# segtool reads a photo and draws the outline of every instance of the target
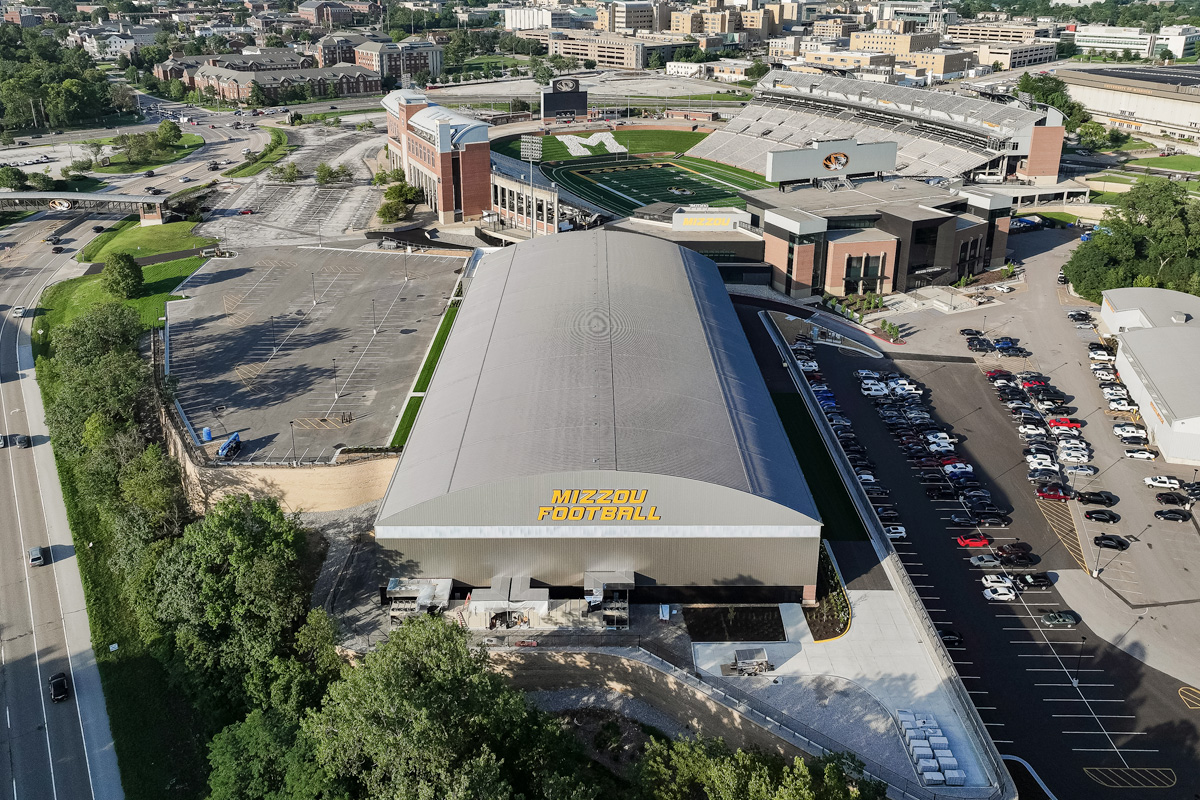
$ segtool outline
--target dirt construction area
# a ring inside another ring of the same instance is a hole
[[[273,243],[293,244],[299,241],[320,244],[326,239],[370,228],[374,213],[382,201],[384,188],[368,185],[371,174],[364,161],[376,157],[386,140],[380,128],[360,132],[345,124],[340,127],[312,125],[287,130],[295,149],[278,164],[295,163],[303,176],[299,181],[289,184],[272,179],[267,171],[225,193],[214,205],[225,210],[210,218],[196,229],[199,234],[221,238],[223,245],[233,249],[262,246]],[[316,183],[314,173],[321,162],[333,167],[346,165],[352,173],[351,181],[321,186]],[[240,213],[243,209],[250,210],[251,214]]]
[[[181,287],[187,299],[167,303],[168,372],[176,382],[175,396],[194,435],[203,441],[203,428],[211,429],[213,455],[217,444],[236,431],[243,442],[237,461],[261,463],[328,462],[342,446],[386,446],[408,390],[415,378],[462,269],[465,258],[408,254],[400,252],[303,247],[249,249],[230,259],[212,259]]]

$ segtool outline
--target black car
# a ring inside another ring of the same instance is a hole
[[[1052,586],[1053,582],[1047,573],[1031,573],[1019,576],[1016,580],[1020,585],[1036,588],[1046,588]]]
[[[952,500],[957,499],[957,493],[948,487],[942,486],[938,487],[930,487],[926,489],[926,494],[929,499],[934,500]]]
[[[1120,516],[1114,512],[1107,510],[1091,510],[1084,513],[1085,519],[1106,524],[1115,524],[1120,520]]]
[[[979,523],[979,519],[972,514],[963,512],[951,513],[950,519],[951,523],[958,526],[963,526],[976,527]]]
[[[94,233],[103,233],[105,229],[104,226],[96,225],[91,227]]]
[[[1094,537],[1093,541],[1094,547],[1124,551],[1128,549],[1130,545],[1124,538],[1114,535],[1102,535]]]
[[[977,488],[981,488],[982,484],[977,480],[968,476],[961,476],[955,478],[952,482],[954,487],[959,490]]]
[[[864,489],[864,493],[869,497],[886,497],[890,495],[890,490],[884,487],[876,486],[866,486]]]
[[[987,500],[979,499],[975,502],[971,502],[968,504],[971,512],[980,515],[1000,515],[1004,513],[998,506]]]
[[[959,331],[960,335],[964,336],[973,337],[979,337],[983,335],[980,331],[970,328],[964,328]]]
[[[990,513],[979,515],[977,524],[981,527],[1007,527],[1011,525],[1012,521],[1011,517],[1001,514]]]
[[[1111,507],[1116,504],[1117,499],[1111,495],[1101,492],[1081,492],[1076,495],[1076,499],[1083,505],[1101,505],[1107,508]]]
[[[1165,509],[1159,510],[1154,513],[1155,518],[1160,520],[1176,522],[1189,522],[1192,518],[1192,514],[1186,510],[1178,509]]]
[[[1184,506],[1188,504],[1189,500],[1176,492],[1163,492],[1155,495],[1156,502],[1160,505],[1167,506]]]
[[[940,639],[946,647],[961,646],[963,642],[962,636],[954,630],[948,629],[939,629],[938,634]]]
[[[69,695],[69,687],[67,677],[65,673],[60,672],[53,675],[48,679],[49,691],[52,702],[57,703],[67,699]]]
[[[1002,556],[1000,560],[1002,566],[1012,568],[1026,568],[1032,566],[1033,562],[1031,555],[1023,553],[1020,553],[1008,556]]]
[[[945,483],[945,476],[939,472],[935,471],[923,471],[917,475],[919,483],[924,485],[939,484]]]
[[[54,254],[59,254],[65,251],[65,248],[62,246],[55,246],[50,250]]]
[[[1019,341],[1012,337],[1006,336],[999,336],[1001,337],[996,337],[992,340],[997,344],[1002,343],[1015,345]]]
[[[900,518],[900,514],[894,509],[882,509],[876,512],[880,521],[885,522],[898,521]]]
[[[1025,542],[1018,541],[998,546],[995,551],[998,555],[1003,556],[1022,554],[1029,555],[1032,551],[1032,546]]]

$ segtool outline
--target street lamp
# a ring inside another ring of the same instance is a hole
[[[334,393],[334,397],[336,401],[339,397],[338,386],[336,372],[336,358],[330,359],[333,363],[333,373]]]
[[[294,433],[294,420],[290,420],[289,423],[291,435],[292,449],[292,461],[295,462],[296,453],[296,449]]]
[[[1087,636],[1081,636],[1081,640],[1077,658],[1077,663],[1074,677],[1072,679],[1072,686],[1078,689],[1079,683],[1079,677],[1084,647],[1087,640]]]
[[[375,300],[376,299],[372,298],[371,303],[372,310],[373,330],[373,334],[378,334],[378,328],[376,319],[375,304]]]
[[[317,298],[315,284],[315,272],[313,272],[312,275],[313,304],[314,308],[317,303]]]

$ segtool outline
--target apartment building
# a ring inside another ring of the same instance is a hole
[[[671,7],[661,0],[650,2],[646,0],[614,0],[616,1],[597,8],[597,27],[601,30],[611,32],[627,30],[656,32],[671,29]]]
[[[1014,43],[1031,42],[1037,39],[1054,38],[1058,32],[1056,26],[1014,23],[964,23],[948,26],[946,32],[947,38],[957,41],[968,42],[987,42]]]
[[[1145,32],[1142,28],[1096,25],[1086,25],[1077,27],[1075,34],[1075,45],[1083,52],[1089,52],[1122,54],[1126,49],[1138,58],[1154,58],[1168,50],[1175,58],[1190,57],[1197,54],[1197,44],[1200,40],[1200,28],[1186,25],[1164,26],[1157,34]]]
[[[731,83],[747,79],[746,71],[753,66],[753,61],[738,59],[722,59],[717,61],[706,64],[713,79]]]
[[[947,81],[961,77],[969,70],[976,66],[975,55],[971,52],[960,50],[938,49],[912,53],[903,56],[903,61],[916,67],[925,69],[929,77],[935,81]]]
[[[1000,69],[1004,71],[1030,67],[1051,62],[1056,59],[1057,45],[1053,42],[1030,42],[1026,43],[980,43],[977,50],[978,62],[983,65],[999,64]]]
[[[857,31],[850,34],[850,49],[855,50],[881,52],[903,55],[913,52],[933,49],[940,45],[941,34],[935,32],[919,33],[897,33],[887,30],[874,30],[872,31]]]
[[[392,41],[386,34],[374,33],[364,34],[331,34],[323,37],[316,42],[314,48],[318,66],[325,67],[340,63],[356,63],[355,47],[371,42],[387,43]]]
[[[441,73],[443,64],[443,51],[441,47],[428,41],[407,41],[397,42],[365,42],[354,48],[355,63],[378,73],[384,78],[393,77],[403,83],[405,77],[411,78],[414,74],[423,71],[435,77]]]
[[[203,66],[213,66],[235,71],[260,72],[287,70],[306,70],[317,66],[315,58],[294,51],[278,48],[265,48],[270,52],[173,57],[153,66],[153,73],[159,81],[181,80],[188,89],[195,89],[195,72]]]
[[[275,100],[286,99],[289,93],[306,87],[310,97],[348,97],[381,93],[381,75],[354,64],[338,64],[332,67],[300,70],[279,70],[260,72],[236,70],[206,65],[196,71],[194,79],[196,88],[202,91],[211,86],[223,100],[244,101],[249,99],[253,84],[257,84],[268,98]]]
[[[551,7],[530,7],[508,8],[504,9],[504,26],[506,30],[518,30],[552,28],[571,28],[571,15],[568,8],[555,6]]]
[[[939,2],[932,2],[917,0],[882,0],[874,5],[874,14],[876,21],[899,20],[913,22],[916,32],[936,31],[944,34],[948,27],[959,22],[958,14],[954,9],[945,7]]]

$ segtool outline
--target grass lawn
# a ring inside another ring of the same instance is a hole
[[[55,327],[69,322],[92,306],[117,299],[102,288],[99,275],[89,275],[56,283],[49,287],[41,297],[37,311],[38,322],[35,326],[34,345],[36,354],[45,354],[51,332]],[[159,319],[164,313],[164,303],[173,296],[169,294],[185,278],[201,266],[207,259],[203,257],[189,257],[146,266],[143,270],[144,286],[142,296],[123,301],[138,311],[146,329],[161,327]]]
[[[688,131],[652,130],[631,130],[613,131],[615,140],[633,154],[661,152],[682,153],[693,147],[705,138],[708,134]],[[574,159],[558,136],[543,136],[543,161],[557,161]],[[494,142],[491,149],[514,158],[520,158],[520,137]],[[600,144],[593,147],[583,146],[593,155],[603,155],[608,153],[607,146]],[[587,139],[594,131],[588,131],[578,134]]]
[[[1136,182],[1136,179],[1123,176],[1104,174],[1106,175],[1095,176],[1089,179],[1103,182],[1125,184],[1131,185]]]
[[[207,247],[216,243],[215,239],[196,236],[192,232],[197,222],[183,221],[145,227],[135,224],[123,228],[91,255],[90,261],[103,261],[113,252],[126,251],[137,257],[143,257]]]
[[[1152,148],[1156,146],[1141,139],[1133,138],[1116,148],[1106,148],[1102,152],[1119,152]]]
[[[453,306],[447,309],[440,324],[413,388],[413,392],[423,392],[427,390],[441,353],[450,334],[452,326],[458,310],[458,306]]]
[[[523,66],[526,62],[507,56],[495,54],[497,55],[475,56],[466,60],[461,67],[445,66],[445,73],[452,75],[458,73],[466,73],[480,71],[486,66],[490,66],[493,70],[501,68],[506,69]]]
[[[1186,155],[1176,155],[1146,158],[1133,160],[1127,163],[1135,166],[1195,172],[1200,172],[1200,156]]]
[[[20,222],[37,213],[40,209],[24,209],[26,210],[5,211],[0,213],[0,227],[2,227]]]
[[[829,455],[802,397],[792,393],[774,393],[772,397],[790,442],[795,452],[823,522],[822,537],[834,541],[867,541],[868,534]]]
[[[1100,204],[1114,204],[1120,195],[1119,193],[1109,192],[1096,192],[1092,191],[1090,197],[1090,202]]]
[[[272,148],[269,153],[252,163],[229,170],[223,174],[230,177],[249,177],[260,173],[286,157],[296,148],[289,143],[290,139],[286,130],[273,127],[269,129],[271,138],[267,148]]]
[[[108,174],[126,174],[156,168],[179,160],[200,148],[204,143],[203,138],[197,134],[184,133],[179,144],[175,145],[164,155],[140,164],[134,165],[128,163],[124,153],[119,153],[111,156],[109,166],[100,166],[94,167],[93,171]]]
[[[395,434],[390,444],[391,447],[403,447],[406,443],[408,437],[411,430],[423,399],[422,395],[410,398],[401,416],[400,421]]]
[[[98,178],[90,176],[81,177],[70,180],[56,179],[55,184],[55,191],[61,191],[94,192],[107,185],[106,182]]]
[[[126,217],[110,226],[106,232],[100,234],[87,243],[76,255],[75,259],[80,262],[91,262],[96,260],[96,256],[102,248],[123,230],[138,224],[139,217],[136,213]]]
[[[1062,212],[1039,212],[1035,215],[1048,219],[1063,223],[1077,223],[1079,218],[1075,215]]]

